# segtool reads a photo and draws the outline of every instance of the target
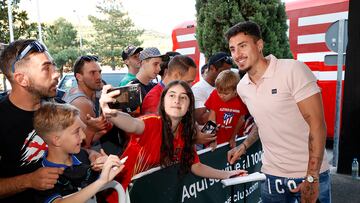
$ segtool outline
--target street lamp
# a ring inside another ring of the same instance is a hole
[[[79,39],[80,47],[80,51],[82,51],[82,35],[80,30],[79,28]],[[73,11],[77,17],[79,22],[79,27],[80,29],[80,24],[81,24],[80,18],[76,10],[73,10]]]

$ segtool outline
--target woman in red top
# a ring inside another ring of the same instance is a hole
[[[190,172],[198,176],[219,179],[225,179],[237,174],[246,174],[246,171],[242,170],[227,171],[215,169],[201,163],[195,150],[193,142],[193,138],[196,134],[196,129],[194,115],[194,96],[188,84],[183,81],[173,81],[166,86],[160,98],[159,115],[148,115],[141,118],[134,118],[125,113],[109,108],[107,103],[115,101],[114,97],[120,93],[119,90],[106,93],[112,86],[104,86],[100,100],[100,104],[105,115],[117,126],[126,132],[134,134],[137,140],[131,142],[125,151],[123,156],[129,156],[124,169],[125,176],[121,181],[125,189],[132,176],[153,167],[157,166],[166,167],[176,163],[180,163],[180,173],[184,174]]]

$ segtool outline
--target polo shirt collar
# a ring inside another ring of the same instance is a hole
[[[273,77],[274,73],[275,73],[275,69],[277,61],[277,58],[271,54],[265,58],[268,60],[270,60],[270,62],[265,72],[261,78],[269,78]],[[253,84],[253,83],[250,79],[248,73],[246,73],[243,77],[240,82],[242,84],[248,85],[249,84]]]
[[[273,77],[274,73],[275,73],[275,69],[277,60],[277,58],[271,54],[265,58],[268,60],[270,60],[270,62],[265,72],[262,77],[263,78],[269,78]]]
[[[46,151],[43,156],[42,162],[42,166],[46,167],[63,168],[68,168],[69,166],[63,164],[59,164],[51,162],[46,159],[48,152],[49,151]],[[81,161],[77,159],[77,157],[72,154],[71,156],[72,160],[72,166],[76,166],[82,164],[82,162]]]

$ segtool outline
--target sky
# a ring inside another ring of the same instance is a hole
[[[191,20],[195,20],[195,0],[150,0],[152,1],[144,0],[121,0],[124,9],[133,21],[136,27],[143,29],[157,31],[167,35],[171,35],[171,30],[177,25],[185,21]],[[31,21],[37,22],[38,18],[37,11],[37,1],[39,2],[40,20],[42,22],[50,23],[60,17],[63,17],[73,23],[73,24],[82,26],[91,25],[87,18],[88,15],[96,13],[97,9],[96,8],[97,0],[21,0],[20,8],[28,12]]]

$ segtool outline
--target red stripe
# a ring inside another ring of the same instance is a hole
[[[193,48],[198,49],[198,46],[197,41],[194,40],[190,41],[178,42],[178,47],[181,48],[188,48],[195,47]]]
[[[304,44],[296,46],[296,48],[291,50],[293,51],[293,52],[298,54],[301,53],[321,52],[326,52],[330,51],[327,47],[325,43],[314,43],[310,44]]]

